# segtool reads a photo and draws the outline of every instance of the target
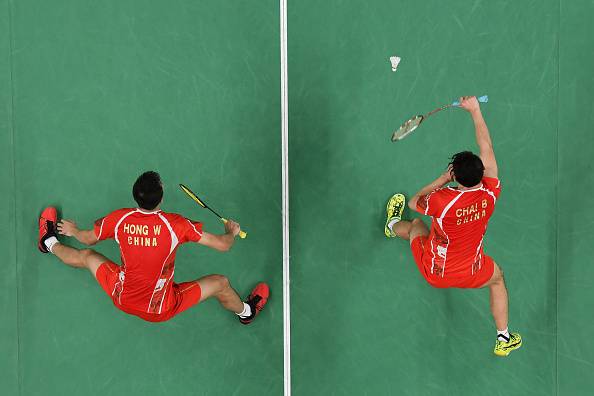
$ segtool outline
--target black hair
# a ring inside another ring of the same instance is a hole
[[[157,172],[151,171],[147,171],[138,177],[133,187],[133,196],[139,207],[146,210],[154,210],[160,203],[163,196],[163,188],[161,182],[160,176]]]
[[[483,177],[484,170],[484,166],[480,157],[469,151],[465,151],[455,154],[451,159],[452,173],[458,183],[465,187],[471,187],[479,184]]]

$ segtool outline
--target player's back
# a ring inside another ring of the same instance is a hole
[[[173,275],[172,271],[166,271],[165,266],[174,262],[167,263],[168,257],[177,244],[175,234],[168,230],[165,217],[161,213],[149,214],[136,211],[123,218],[115,230],[115,238],[120,246],[122,261],[126,278],[121,299],[121,304],[137,306],[144,302],[147,306],[151,295],[160,279],[163,288],[167,282],[165,275],[169,272]]]
[[[433,205],[432,212],[433,222],[430,237],[431,241],[430,246],[432,253],[430,257],[433,269],[442,276],[455,277],[461,277],[471,275],[479,269],[483,260],[483,240],[489,219],[493,213],[500,190],[499,180],[492,178],[483,178],[481,185],[475,188],[463,190],[447,187],[433,193],[429,206]]]
[[[122,264],[122,272],[120,276],[120,283],[114,293],[119,305],[135,310],[151,313],[159,313],[168,309],[172,303],[173,293],[168,293],[172,285],[174,273],[174,263],[177,247],[184,242],[200,240],[201,234],[201,223],[190,221],[179,215],[159,211],[149,212],[138,209],[120,209],[101,219],[96,224],[98,239],[114,238],[120,247]]]

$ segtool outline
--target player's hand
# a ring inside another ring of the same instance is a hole
[[[476,97],[474,96],[464,96],[459,99],[460,103],[460,107],[471,113],[478,111],[480,111],[480,105]]]
[[[452,165],[449,165],[447,169],[440,177],[443,183],[445,184],[453,181],[453,169]]]
[[[58,222],[57,227],[59,234],[71,237],[75,235],[79,230],[75,222],[71,220],[65,220],[63,219]]]
[[[233,235],[234,237],[238,235],[239,234],[241,229],[239,224],[235,222],[232,220],[228,220],[225,224],[225,229],[227,233]]]

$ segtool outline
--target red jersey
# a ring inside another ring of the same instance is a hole
[[[120,248],[122,265],[119,280],[111,293],[114,303],[127,311],[154,314],[160,314],[172,308],[175,303],[174,293],[172,293],[175,257],[178,246],[187,242],[198,242],[202,235],[202,224],[187,219],[180,215],[160,211],[148,212],[137,209],[119,209],[96,221],[93,229],[98,240],[115,239]]]
[[[494,210],[495,204],[500,192],[500,181],[495,178],[484,177],[480,186],[469,190],[460,190],[450,187],[446,187],[436,190],[429,194],[420,197],[417,203],[417,210],[432,217],[432,225],[426,248],[429,252],[424,257],[424,266],[438,276],[451,278],[473,276],[481,267],[484,261],[483,240],[487,227],[488,222]]]

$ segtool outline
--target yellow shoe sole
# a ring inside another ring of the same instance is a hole
[[[401,218],[405,207],[406,198],[403,194],[397,193],[392,196],[388,202],[386,206],[386,213],[387,215],[384,232],[386,237],[390,238],[397,237],[388,226],[389,222],[394,218]]]

